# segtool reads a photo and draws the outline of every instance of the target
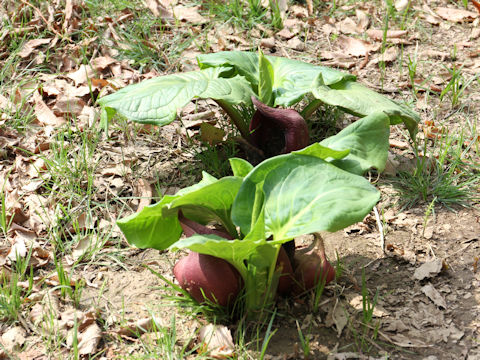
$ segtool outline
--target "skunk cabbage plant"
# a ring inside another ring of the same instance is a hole
[[[239,273],[245,297],[245,307],[248,312],[255,311],[272,302],[281,276],[277,270],[277,259],[282,245],[301,235],[325,231],[337,231],[363,219],[380,198],[380,192],[362,176],[371,167],[383,172],[388,155],[390,124],[404,123],[411,135],[415,134],[419,117],[407,107],[396,103],[356,82],[354,76],[324,67],[279,57],[265,56],[261,53],[233,51],[197,56],[200,70],[154,78],[128,87],[98,100],[102,107],[102,120],[105,126],[116,112],[136,122],[164,125],[173,121],[181,108],[194,99],[213,99],[223,108],[245,139],[265,153],[267,159],[255,166],[239,158],[230,159],[233,175],[218,179],[204,172],[201,181],[172,195],[166,195],[158,202],[117,222],[129,243],[140,248],[169,249],[173,251],[183,249],[225,260]],[[323,103],[336,106],[360,118],[337,134],[320,142],[309,145],[308,129],[305,120]],[[302,100],[306,104],[300,113],[290,108]],[[269,148],[272,138],[281,140],[277,150]],[[252,118],[245,118],[245,114],[253,114]]]
[[[308,141],[305,131],[306,125],[301,123],[309,118],[316,109],[325,104],[337,106],[346,112],[362,117],[376,113],[384,113],[391,124],[404,123],[412,136],[416,130],[419,119],[418,115],[405,106],[397,103],[356,82],[355,76],[325,67],[280,57],[266,56],[262,53],[231,51],[199,55],[197,59],[200,70],[163,76],[147,80],[140,83],[128,86],[112,94],[101,98],[97,101],[102,107],[101,117],[103,126],[107,127],[110,120],[117,112],[132,121],[162,126],[171,123],[177,116],[177,112],[191,101],[197,99],[213,99],[228,115],[243,137],[252,145],[260,149],[266,149],[274,136],[284,139],[276,154],[269,147],[266,155],[275,155],[306,146]],[[306,104],[298,114],[292,109],[282,112],[282,108],[288,108],[298,104],[303,99]],[[257,109],[254,116],[250,118],[253,111],[253,104]]]

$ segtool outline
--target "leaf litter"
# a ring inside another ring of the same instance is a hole
[[[32,292],[23,296],[29,305],[22,307],[22,315],[28,322],[20,326],[2,327],[2,344],[18,353],[19,359],[40,356],[32,346],[41,336],[61,330],[66,340],[63,351],[69,351],[73,343],[73,327],[78,326],[78,348],[81,355],[93,355],[102,347],[109,354],[120,345],[111,343],[98,326],[108,315],[89,310],[88,295],[94,297],[105,280],[109,286],[106,291],[112,303],[103,307],[117,313],[126,295],[130,318],[127,328],[151,331],[152,317],[144,317],[146,302],[161,300],[159,295],[147,294],[153,280],[127,260],[129,270],[123,270],[115,263],[109,265],[113,270],[81,263],[76,271],[85,270],[88,285],[85,289],[84,307],[77,309],[54,288],[60,285],[59,279],[48,275],[52,268],[54,248],[46,239],[53,226],[63,228],[55,203],[62,200],[48,195],[44,189],[52,180],[48,164],[52,157],[51,145],[60,129],[77,126],[81,132],[97,124],[99,115],[90,95],[97,97],[133,82],[158,75],[158,70],[140,71],[118,55],[119,48],[129,47],[121,42],[122,26],[136,16],[128,10],[113,17],[103,16],[97,21],[81,19],[82,2],[67,0],[63,6],[58,3],[32,8],[33,18],[28,28],[18,23],[11,33],[1,32],[2,40],[8,40],[16,33],[32,31],[39,36],[25,42],[17,55],[24,67],[28,61],[44,65],[47,52],[51,53],[53,76],[42,74],[32,80],[33,87],[1,92],[0,142],[2,146],[0,169],[6,201],[9,229],[1,244],[0,259],[3,274],[11,274],[17,259],[28,257],[35,274]],[[473,210],[463,209],[456,214],[441,213],[434,221],[435,226],[428,238],[420,237],[424,213],[414,211],[398,214],[388,225],[391,256],[378,259],[374,241],[377,234],[374,227],[357,226],[363,230],[346,234],[332,234],[326,250],[333,256],[335,249],[347,263],[357,264],[364,256],[367,269],[375,267],[367,282],[369,287],[378,287],[385,295],[375,314],[381,318],[381,339],[425,355],[432,354],[435,347],[457,354],[479,356],[480,350],[467,339],[480,331],[478,297],[479,279],[473,265],[479,249],[477,242],[450,258],[448,268],[439,260],[464,247],[462,239],[478,235],[478,216]],[[463,64],[465,71],[475,73],[480,67],[476,54],[478,33],[478,7],[470,6],[466,9],[442,1],[413,9],[420,14],[420,21],[435,34],[428,40],[408,23],[405,30],[390,29],[386,34],[387,50],[380,54],[382,36],[381,10],[367,3],[351,8],[339,2],[339,9],[350,16],[329,17],[321,11],[297,3],[286,7],[285,30],[253,36],[224,25],[224,31],[215,31],[210,50],[255,49],[258,42],[267,52],[292,57],[320,54],[326,65],[350,68],[360,79],[379,85],[379,66],[384,62],[389,70],[384,79],[383,88],[394,87],[392,94],[397,100],[409,98],[410,88],[401,87],[400,80],[407,81],[406,75],[395,70],[402,61],[419,53],[436,66],[416,71],[427,78],[440,77],[443,65]],[[96,199],[107,203],[122,194],[133,197],[126,202],[133,212],[150,203],[149,198],[158,195],[153,185],[160,179],[162,194],[175,192],[182,170],[177,164],[192,162],[192,157],[181,152],[188,142],[184,132],[173,126],[161,130],[162,140],[145,133],[137,135],[136,141],[127,142],[130,135],[110,128],[108,142],[100,143],[94,182],[98,192]],[[340,281],[349,288],[341,295],[353,302],[342,301],[334,308],[336,288],[327,289],[324,298],[331,300],[317,317],[329,320],[310,322],[320,329],[328,324],[332,327],[330,335],[322,339],[318,333],[312,341],[313,352],[334,358],[362,357],[359,353],[335,352],[335,345],[351,336],[348,320],[354,318],[361,308],[358,274],[354,272]],[[167,25],[175,18],[198,34],[202,25],[209,21],[202,9],[187,2],[173,3],[148,0],[147,10]],[[63,240],[73,243],[64,265],[67,269],[86,254],[101,239],[80,236],[69,229]],[[110,228],[124,207],[113,204],[107,210],[96,213],[92,222],[100,228],[111,231],[111,240],[122,244],[118,233]],[[93,36],[80,44],[72,40],[74,30],[87,24],[92,27],[105,29],[109,43],[101,46]],[[278,343],[272,338],[271,354],[294,354],[294,341],[286,340],[298,331],[295,326],[290,326],[291,332]],[[8,126],[17,111],[33,114],[33,126],[21,133]],[[148,252],[136,262],[151,261],[167,276],[170,272],[170,259]],[[434,110],[439,114],[449,115],[445,103],[434,99],[435,105],[429,105],[422,115],[427,119]],[[96,48],[87,63],[82,63],[76,55],[82,46]],[[394,5],[398,12],[406,11],[409,2],[398,0]],[[49,329],[42,324],[53,314],[56,329]],[[193,59],[198,50],[191,45],[184,53]],[[208,142],[223,141],[218,134],[205,136]],[[439,257],[432,264],[429,259],[432,246]],[[119,329],[117,321],[106,321],[110,330]],[[188,330],[195,328],[190,321],[178,320]],[[0,43],[0,61],[4,61],[5,45]],[[442,91],[449,80],[434,82]],[[130,258],[135,258],[135,252],[120,248]],[[139,177],[130,170],[132,164],[138,165]],[[80,146],[72,142],[71,152],[80,151]],[[121,279],[131,276],[131,280],[123,287]],[[24,282],[18,285],[27,292],[29,285]],[[118,251],[107,244],[103,251]],[[454,44],[459,51],[453,56],[451,50]],[[391,135],[393,143],[402,137]],[[394,150],[408,154],[408,148]],[[50,35],[39,35],[49,29]],[[75,287],[76,278],[69,283]],[[53,16],[56,11],[64,16]]]

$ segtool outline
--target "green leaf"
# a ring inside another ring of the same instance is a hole
[[[263,188],[265,195],[265,226],[273,235],[275,239],[293,238],[300,235],[321,231],[337,231],[363,219],[371,210],[380,197],[380,193],[364,178],[342,170],[319,158],[294,155],[294,157],[269,173],[264,180]]]
[[[130,244],[140,248],[152,248],[162,250],[167,248],[178,240],[183,231],[177,218],[177,213],[170,216],[163,216],[162,209],[175,199],[175,196],[164,196],[161,201],[153,205],[147,206],[140,211],[117,221],[117,224]]]
[[[346,80],[355,80],[355,76],[333,69],[321,66],[317,66],[304,62],[281,57],[269,56],[265,56],[272,66],[274,83],[272,88],[275,99],[274,106],[290,106],[301,100],[304,95],[312,91],[318,84],[318,80],[320,73],[325,85],[329,85]],[[208,54],[204,54],[197,56],[198,63],[201,69],[222,66],[226,67],[230,66],[234,68],[234,72],[230,73],[226,73],[222,76],[230,76],[237,74],[244,76],[251,84],[253,90],[258,94],[260,81],[258,53],[253,52],[231,51]]]
[[[273,105],[273,89],[274,75],[272,65],[268,59],[264,55],[259,48],[259,77],[258,96],[260,101],[266,105],[271,106]]]
[[[339,150],[350,150],[349,155],[342,159],[338,159],[331,161],[334,165],[345,170],[362,176],[368,169],[375,168],[380,172],[384,170],[388,155],[389,145],[389,136],[390,132],[389,125],[389,117],[383,113],[374,113],[366,117],[358,120],[348,126],[337,134],[322,141],[320,144],[332,148]]]
[[[230,210],[234,199],[242,182],[241,178],[231,177],[223,178],[219,180],[203,171],[203,179],[198,183],[177,192],[177,194],[164,196],[160,202],[144,208],[139,212],[118,220],[117,223],[129,243],[140,248],[153,248],[163,250],[178,241],[182,231],[177,215],[180,208],[186,217],[205,225],[212,220],[221,223],[232,236],[237,237],[236,230],[230,218]]]
[[[348,112],[358,116],[366,116],[375,113],[383,112],[389,116],[390,124],[397,124],[403,122],[413,137],[417,129],[417,125],[420,120],[419,116],[406,106],[398,104],[384,96],[356,82],[344,81],[327,86],[319,86],[313,90],[313,95],[318,99],[330,105],[339,106]]]
[[[106,109],[109,117],[113,116],[112,109],[133,121],[158,125],[165,125],[173,121],[177,115],[177,111],[186,105],[194,98],[221,100],[233,105],[242,104],[250,104],[253,93],[250,86],[246,79],[240,76],[229,78],[224,78],[220,76],[231,69],[224,67],[217,67],[203,70],[164,76],[146,80],[140,83],[128,86],[114,93],[101,98],[97,102]]]
[[[253,166],[247,161],[243,159],[239,158],[230,158],[229,160],[234,176],[242,178],[246,176],[253,168]]]
[[[325,160],[330,158],[335,159],[341,159],[346,157],[350,152],[349,148],[345,148],[341,150],[335,150],[331,148],[321,145],[321,143],[315,143],[301,150],[295,151],[292,153],[303,155],[314,156]]]
[[[340,169],[324,160],[317,157],[294,154],[289,154],[269,159],[260,164],[245,178],[236,198],[232,210],[232,219],[242,232],[248,234],[251,228],[252,209],[255,201],[253,195],[256,187],[261,186],[265,197],[264,208],[266,235],[273,234],[275,241],[319,231],[336,231],[361,220],[372,208],[379,198],[380,194],[368,181],[363,178]]]
[[[206,224],[212,221],[222,224],[231,235],[237,237],[236,230],[231,220],[230,215],[231,207],[243,180],[237,177],[225,177],[213,183],[204,186],[199,189],[195,190],[176,198],[168,204],[169,212],[181,208],[186,217],[201,224]]]

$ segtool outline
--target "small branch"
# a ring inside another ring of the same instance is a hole
[[[376,220],[380,235],[380,245],[382,249],[382,251],[385,255],[385,246],[384,231],[383,226],[381,222],[379,214],[376,206],[373,207],[374,211]]]

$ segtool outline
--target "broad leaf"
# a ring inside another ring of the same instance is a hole
[[[259,49],[259,77],[258,96],[260,101],[264,104],[268,106],[273,106],[273,90],[274,76],[272,64],[270,62],[263,54]]]
[[[186,105],[194,98],[221,100],[231,105],[244,104],[250,104],[253,93],[250,86],[246,79],[240,76],[229,78],[224,78],[220,76],[231,69],[224,67],[206,69],[202,71],[196,71],[164,76],[146,80],[137,84],[128,86],[114,93],[99,99],[98,103],[107,109],[104,113],[103,123],[112,117],[114,113],[111,109],[115,110],[132,121],[157,125],[165,125],[173,121],[177,115],[177,111]]]
[[[180,208],[186,217],[203,224],[213,221],[221,223],[232,236],[236,236],[236,230],[230,219],[230,209],[242,181],[240,178],[232,177],[223,178],[218,180],[204,171],[203,178],[199,183],[183,189],[172,196],[168,195],[163,197],[159,203],[144,208],[139,212],[117,221],[119,227],[129,243],[140,248],[153,248],[162,250],[179,240],[182,231],[177,215]]]
[[[312,91],[317,84],[317,80],[320,74],[325,85],[329,85],[346,80],[355,80],[355,76],[333,69],[321,66],[317,66],[300,61],[280,57],[270,56],[266,56],[272,66],[274,83],[273,84],[273,89],[275,100],[274,106],[290,106],[301,100],[304,95]],[[209,54],[204,54],[197,56],[198,63],[201,69],[222,66],[232,66],[235,70],[234,74],[239,74],[245,77],[251,84],[254,91],[258,94],[258,89],[260,81],[258,54],[253,52],[232,51]]]
[[[246,176],[253,168],[253,166],[247,161],[243,159],[239,158],[230,158],[229,160],[234,176],[242,178]]]
[[[233,237],[237,235],[230,217],[230,212],[233,202],[242,183],[242,179],[237,177],[224,177],[197,190],[188,193],[177,198],[169,203],[168,207],[170,211],[181,208],[186,217],[201,224],[206,224],[212,221],[218,222],[222,224]],[[165,212],[167,215],[169,212]]]
[[[145,207],[139,212],[118,220],[117,224],[130,244],[140,248],[152,248],[160,250],[166,249],[180,238],[182,230],[176,214],[169,216],[162,215],[162,209],[175,199],[175,196],[165,196],[158,203]]]
[[[396,103],[384,96],[358,83],[345,81],[329,86],[320,86],[313,90],[313,95],[318,99],[328,104],[338,106],[348,112],[358,116],[366,116],[375,113],[383,112],[389,116],[390,124],[397,124],[403,122],[413,137],[417,129],[417,125],[420,120],[418,115],[407,107]]]
[[[349,148],[344,148],[340,150],[336,150],[332,148],[325,146],[320,143],[315,143],[301,150],[295,151],[292,153],[303,155],[314,156],[325,160],[330,158],[335,159],[342,159],[346,157],[350,152]]]
[[[275,241],[323,230],[335,231],[362,220],[379,199],[379,192],[364,178],[347,172],[317,157],[294,154],[289,154],[268,160],[259,165],[245,178],[236,198],[232,210],[232,218],[235,224],[241,228],[242,233],[248,233],[251,229],[251,214],[254,201],[251,191],[259,185],[262,189],[265,197],[264,204],[264,211],[266,235],[273,234]]]
[[[389,117],[383,113],[374,113],[351,124],[337,134],[322,141],[320,144],[338,150],[350,150],[349,155],[342,159],[333,159],[332,163],[338,167],[355,174],[362,175],[371,168],[375,168],[380,172],[384,170],[388,155],[389,145],[389,136],[390,132],[389,125]]]

